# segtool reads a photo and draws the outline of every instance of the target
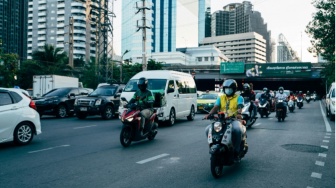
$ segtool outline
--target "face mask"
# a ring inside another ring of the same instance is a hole
[[[283,90],[280,90],[279,93],[282,94],[283,92]]]
[[[233,89],[231,88],[225,88],[224,93],[228,95],[232,95],[233,93]]]

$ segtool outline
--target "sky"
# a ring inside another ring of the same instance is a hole
[[[254,11],[260,12],[271,33],[271,36],[277,43],[279,34],[282,33],[292,48],[296,51],[298,56],[302,59],[303,62],[316,62],[317,58],[307,50],[311,45],[309,36],[305,33],[306,27],[312,19],[312,15],[317,11],[312,4],[312,0],[250,0],[250,1],[254,7]],[[192,18],[194,15],[186,10],[185,13],[184,18],[188,15],[191,19],[178,19],[177,28],[176,47],[197,47],[197,32],[192,32],[197,27],[197,23],[193,22],[196,18]],[[113,33],[114,37],[113,41],[115,51],[117,55],[121,55],[121,6],[122,0],[114,0],[114,12],[116,16],[113,21],[114,23],[114,29]],[[241,3],[244,1],[234,0],[211,0],[211,11],[212,13],[218,10],[222,10],[223,6],[232,3]],[[199,0],[183,0],[184,3],[191,5]],[[181,8],[183,11],[183,7],[178,4],[177,8]],[[182,10],[177,12],[183,12]]]

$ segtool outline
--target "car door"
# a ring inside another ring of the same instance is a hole
[[[167,114],[169,114],[172,107],[176,108],[175,109],[175,113],[177,114],[179,108],[178,105],[178,90],[176,86],[175,85],[175,81],[173,80],[169,80],[168,85],[168,90],[173,90],[173,92],[167,92],[166,98],[167,104],[167,106],[170,108],[166,110]]]
[[[4,91],[0,91],[0,142],[2,142],[9,139],[12,139],[13,135],[13,132],[21,114],[21,109],[18,102],[17,104],[15,101],[9,93],[10,92]]]
[[[78,88],[75,88],[71,89],[67,97],[69,98],[66,100],[67,106],[68,106],[70,111],[74,111],[74,103],[76,98],[80,96],[79,94],[79,90]]]

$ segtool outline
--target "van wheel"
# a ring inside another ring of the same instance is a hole
[[[175,110],[172,108],[169,115],[169,120],[167,122],[168,127],[169,126],[173,126],[175,123],[176,118],[175,114]]]
[[[194,120],[195,114],[194,106],[192,106],[190,112],[189,116],[187,116],[187,119],[190,121]]]

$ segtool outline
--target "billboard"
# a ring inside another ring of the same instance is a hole
[[[243,62],[221,62],[220,67],[220,74],[241,74],[245,72],[245,63]]]
[[[245,64],[245,70],[246,77],[311,77],[311,63],[268,63],[264,64]]]

